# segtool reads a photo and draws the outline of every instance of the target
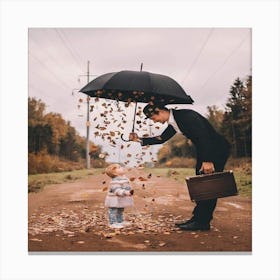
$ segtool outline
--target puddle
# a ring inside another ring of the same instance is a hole
[[[107,241],[112,243],[116,243],[122,246],[122,247],[126,247],[138,249],[144,249],[148,247],[144,244],[134,244],[127,242],[117,239],[108,239]]]
[[[240,205],[235,203],[228,202],[224,202],[224,204],[230,205],[238,209],[243,209],[245,208]]]

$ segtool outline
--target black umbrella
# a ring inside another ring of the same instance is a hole
[[[134,101],[147,103],[154,100],[158,103],[171,104],[192,104],[193,102],[192,98],[186,94],[182,87],[174,80],[168,76],[141,71],[119,71],[121,72],[108,73],[100,76],[93,80],[80,90],[80,91],[92,97],[99,97],[128,102]]]
[[[98,97],[131,103],[129,102],[136,102],[132,133],[134,131],[134,126],[137,102],[164,104],[191,104],[194,102],[191,98],[176,81],[169,77],[164,75],[156,74],[143,71],[122,71],[118,72],[108,73],[98,77],[90,82],[79,91],[82,92],[92,97]]]

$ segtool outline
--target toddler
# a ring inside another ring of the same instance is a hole
[[[129,179],[125,175],[126,170],[118,164],[111,164],[106,168],[105,172],[108,176],[112,178],[111,182],[110,182],[107,195],[105,199],[105,206],[108,207],[109,220],[109,224],[111,228],[123,228],[131,223],[124,221],[123,216],[124,208],[129,206],[133,206],[133,200],[132,196],[134,192],[130,185]]]

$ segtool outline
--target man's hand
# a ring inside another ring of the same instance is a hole
[[[203,162],[201,167],[199,171],[201,171],[205,174],[213,173],[215,171],[214,164],[211,162]]]
[[[129,140],[132,141],[139,142],[140,140],[137,134],[133,132],[132,131],[129,135]]]

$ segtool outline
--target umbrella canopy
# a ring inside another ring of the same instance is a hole
[[[182,87],[174,80],[168,76],[141,71],[119,71],[121,72],[108,73],[100,76],[90,82],[79,91],[82,92],[92,97],[97,97],[110,99],[127,102],[141,102],[146,103],[153,102],[165,104],[191,104],[194,102],[190,96],[186,94]]]

